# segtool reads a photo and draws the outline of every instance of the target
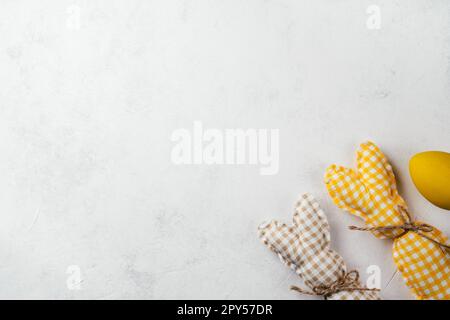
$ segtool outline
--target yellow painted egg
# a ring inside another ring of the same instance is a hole
[[[411,159],[409,165],[410,174],[415,185],[421,194],[428,200],[435,205],[446,210],[450,210],[450,153],[437,151],[429,151],[416,154]]]

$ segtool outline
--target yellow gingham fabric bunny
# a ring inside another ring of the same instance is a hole
[[[394,238],[393,253],[393,258],[407,285],[418,299],[450,299],[450,258],[448,238],[436,228],[419,221],[412,221],[408,213],[406,204],[398,193],[394,174],[391,166],[384,155],[376,145],[371,142],[362,143],[357,153],[357,170],[334,165],[328,168],[325,175],[325,183],[331,197],[337,206],[365,220],[367,228],[359,228],[353,227],[353,229],[371,231],[377,238]]]

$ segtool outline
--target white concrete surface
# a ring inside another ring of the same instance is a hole
[[[383,297],[387,299],[412,299],[399,274],[390,281],[395,269],[391,258],[390,241],[377,240],[369,234],[348,231],[345,226],[361,222],[339,211],[328,198],[322,179],[325,168],[333,162],[351,166],[357,144],[369,138],[380,145],[395,166],[402,194],[416,215],[450,234],[449,212],[434,207],[419,195],[406,172],[411,155],[429,149],[450,150],[450,3],[446,0],[361,1],[305,0],[207,0],[162,1],[112,0],[35,1],[1,0],[0,11],[0,298],[88,299],[137,298],[201,298],[304,299],[287,288],[301,281],[257,240],[256,229],[260,222],[270,218],[289,220],[298,195],[306,190],[316,195],[329,216],[333,245],[345,258],[350,268],[358,268],[366,279],[365,269],[372,264],[381,266]],[[218,130],[241,128],[280,129],[280,167],[277,175],[261,176],[257,167],[248,165],[174,165],[171,161],[171,134],[178,128],[191,128],[195,120]],[[380,24],[371,20],[379,7]],[[81,271],[80,284],[74,278]]]

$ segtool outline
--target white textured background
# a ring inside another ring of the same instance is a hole
[[[359,268],[365,279],[365,267],[375,263],[383,269],[383,298],[412,298],[398,274],[388,283],[395,269],[391,258],[390,241],[381,241],[365,233],[349,232],[345,226],[361,222],[333,207],[322,182],[324,169],[333,162],[351,166],[357,144],[369,138],[380,145],[395,166],[401,189],[414,214],[450,233],[449,213],[432,206],[417,193],[407,173],[408,159],[415,153],[431,149],[450,150],[450,2],[446,0],[361,1],[237,0],[133,1],[129,0],[41,1],[0,0],[0,298],[107,298],[302,298],[287,288],[301,281],[258,241],[255,230],[261,221],[271,218],[289,220],[298,195],[306,190],[315,194],[328,214],[332,229],[333,247],[343,255],[350,268]],[[280,174],[262,177],[255,166],[175,166],[170,162],[171,132],[180,127],[191,128],[194,120],[202,121],[206,128],[280,128]],[[82,290],[68,290],[66,283],[68,265],[79,265],[83,274]],[[368,5],[378,5],[381,10],[381,30],[371,30],[366,27]],[[70,8],[74,5],[80,8],[80,29],[69,27]]]

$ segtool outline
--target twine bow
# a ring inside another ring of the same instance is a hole
[[[447,244],[434,239],[423,233],[428,233],[433,231],[434,227],[428,224],[424,223],[419,223],[413,222],[409,213],[406,208],[398,205],[398,209],[403,215],[406,219],[406,221],[403,225],[387,226],[369,227],[365,227],[349,226],[349,230],[366,231],[378,231],[382,232],[384,231],[401,230],[405,231],[400,234],[394,237],[394,239],[401,237],[408,232],[413,232],[427,239],[440,246],[444,250],[450,250],[450,245]]]
[[[304,294],[320,296],[323,296],[326,301],[331,295],[343,291],[379,291],[379,289],[373,288],[361,287],[359,281],[359,274],[357,270],[353,270],[348,273],[344,271],[341,277],[340,277],[334,282],[329,285],[318,285],[311,288],[311,291],[300,288],[296,286],[291,286],[290,289],[298,292]]]

